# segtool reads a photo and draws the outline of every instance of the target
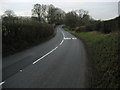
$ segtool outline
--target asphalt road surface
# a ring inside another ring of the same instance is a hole
[[[86,87],[86,70],[87,72],[86,59],[87,61],[85,49],[82,42],[74,36],[72,35],[68,32],[63,30],[61,26],[58,26],[56,29],[57,32],[55,37],[44,43],[16,54],[3,59],[3,63],[2,61],[3,67],[3,74],[2,72],[3,78],[2,82],[0,82],[0,86],[1,84],[3,88],[82,88]]]

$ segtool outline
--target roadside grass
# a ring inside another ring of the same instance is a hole
[[[69,28],[65,26],[64,28],[63,26],[64,30],[69,31]]]
[[[70,28],[66,26],[61,27],[66,31],[70,31]]]
[[[83,32],[79,33],[74,31],[71,31],[72,34],[81,39],[84,41],[88,49],[88,53],[89,61],[87,61],[91,63],[92,70],[88,72],[92,73],[89,80],[90,85],[88,86],[95,88],[116,88],[120,87],[119,85],[120,81],[120,74],[118,69],[120,69],[120,63],[119,59],[118,59],[120,55],[119,50],[120,52],[120,47],[117,45],[120,44],[120,41],[117,39],[120,38],[120,33],[116,32],[108,33],[110,34],[105,34],[98,32],[94,31],[90,32]]]

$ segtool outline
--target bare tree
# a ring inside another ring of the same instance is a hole
[[[35,4],[33,9],[32,10],[32,15],[39,18],[38,19],[40,22],[41,20],[41,5],[39,4]]]
[[[52,4],[48,6],[48,22],[51,23],[55,23],[53,24],[60,23],[62,22],[64,17],[65,17],[65,13],[62,9],[54,7]]]
[[[91,19],[88,13],[88,11],[81,9],[79,10],[74,10],[70,12],[67,13],[65,17],[65,23],[69,26],[73,28],[77,26],[82,26],[87,25],[90,21]]]
[[[83,15],[88,15],[89,12],[85,10],[81,9],[79,10],[75,10],[77,11],[80,18],[83,18],[85,16]]]
[[[17,18],[13,10],[6,10],[2,16],[1,17],[3,21],[10,22],[16,22]]]
[[[15,13],[11,10],[6,10],[2,16],[3,17],[14,17],[15,15]]]
[[[76,12],[77,11],[70,11],[72,12],[68,12],[65,17],[65,24],[70,27],[72,28],[76,27],[76,26],[78,22],[78,16]]]
[[[37,17],[40,22],[42,21],[43,22],[47,21],[47,15],[48,11],[47,13],[48,9],[48,6],[43,4],[42,5],[40,4],[35,4],[32,10],[32,15],[33,17]]]
[[[44,22],[42,21],[47,22],[51,24],[54,24],[60,22],[62,22],[65,15],[65,12],[64,11],[60,9],[55,7],[54,5],[50,4],[51,5],[47,5],[41,4],[43,5],[37,4],[35,4],[32,10],[33,19],[35,16],[40,22]]]
[[[55,20],[55,13],[56,9],[51,3],[49,6],[48,4],[48,8],[47,15],[48,23],[53,23]]]

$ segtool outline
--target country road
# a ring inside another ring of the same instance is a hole
[[[3,81],[1,82],[0,83],[1,84],[3,88],[82,88],[86,87],[86,80],[87,64],[86,66],[87,59],[85,49],[83,43],[78,39],[74,36],[72,35],[68,32],[64,30],[63,30],[61,26],[59,26],[55,29],[57,30],[56,36],[49,40],[41,44],[21,52],[3,59],[3,63],[2,61],[3,67]]]

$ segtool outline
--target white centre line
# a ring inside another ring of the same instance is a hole
[[[22,70],[19,71],[22,72]]]
[[[56,47],[49,52],[38,59],[31,64],[35,64],[50,54],[57,49],[59,45],[61,45],[62,45],[62,44],[64,41],[65,36],[62,30],[63,38],[63,39],[60,44]]]
[[[32,63],[34,64],[41,60],[42,59],[47,56],[58,48],[58,45],[57,47],[53,49],[49,52],[40,58],[38,59],[34,62]]]
[[[0,83],[0,86],[6,82],[4,81]]]
[[[64,39],[63,39],[59,45],[63,45],[62,44],[64,41]]]

